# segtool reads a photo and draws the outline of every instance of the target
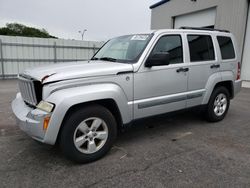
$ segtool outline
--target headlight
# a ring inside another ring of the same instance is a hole
[[[43,110],[50,113],[50,111],[51,113],[54,108],[54,104],[44,101],[41,101],[36,107],[39,109]]]

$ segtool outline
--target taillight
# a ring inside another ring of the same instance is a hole
[[[241,79],[240,78],[241,72],[241,66],[240,62],[238,62],[237,75],[236,81],[237,80]]]

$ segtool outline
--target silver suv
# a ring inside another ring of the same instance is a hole
[[[80,163],[90,162],[99,159],[108,152],[115,140],[118,129],[127,125],[138,119],[202,105],[208,121],[217,122],[224,118],[228,110],[230,102],[239,91],[241,87],[239,55],[235,39],[231,33],[226,31],[188,28],[183,28],[176,30],[159,30],[152,33],[121,36],[110,40],[95,54],[91,60],[82,62],[55,64],[51,66],[40,67],[24,71],[18,78],[20,91],[12,103],[12,108],[21,129],[33,138],[41,142],[52,145],[58,142],[64,154],[70,159]]]

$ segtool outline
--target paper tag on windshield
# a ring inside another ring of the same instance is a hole
[[[131,40],[146,40],[148,37],[148,35],[136,35],[132,36]]]

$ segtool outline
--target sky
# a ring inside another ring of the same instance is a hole
[[[81,40],[81,36],[79,32],[81,30],[87,29],[84,35],[84,40],[106,41],[110,38],[121,35],[150,31],[151,11],[148,7],[160,0],[0,0],[0,27],[3,27],[7,23],[15,22],[34,27],[46,29],[50,34],[60,38],[69,39]]]

